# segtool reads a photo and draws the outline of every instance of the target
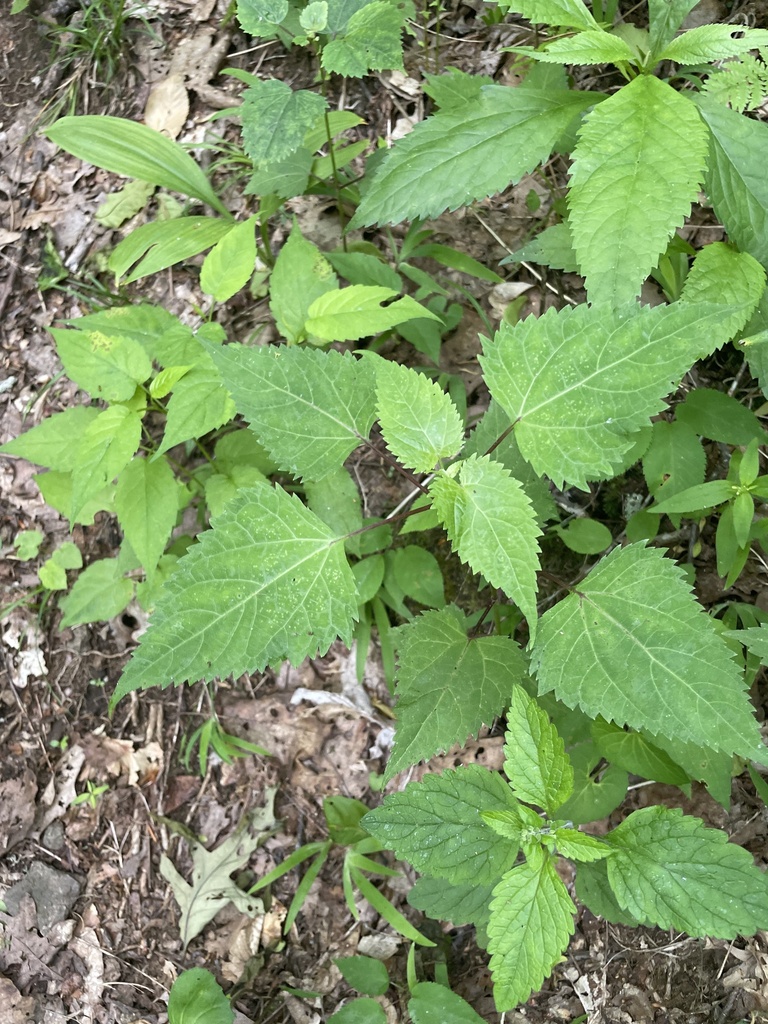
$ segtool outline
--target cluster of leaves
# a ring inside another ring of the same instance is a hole
[[[363,149],[334,143],[356,117],[328,110],[324,96],[246,75],[241,134],[259,210],[236,223],[202,171],[180,146],[137,124],[101,118],[63,118],[48,136],[84,160],[206,203],[216,215],[159,220],[131,231],[110,256],[110,269],[128,283],[207,250],[199,281],[214,305],[269,272],[270,309],[284,345],[230,345],[212,321],[193,331],[161,309],[141,305],[91,314],[53,332],[65,371],[98,402],[51,418],[1,449],[49,468],[38,480],[46,500],[74,522],[89,523],[97,510],[115,512],[125,537],[120,556],[89,565],[63,602],[65,626],[121,610],[135,593],[154,615],[112,699],[142,688],[241,675],[357,640],[361,670],[374,624],[396,686],[397,732],[385,779],[475,734],[483,724],[507,713],[506,779],[475,766],[422,778],[349,825],[343,882],[352,913],[355,887],[402,934],[424,941],[363,873],[388,873],[370,854],[390,847],[424,873],[409,899],[433,917],[474,924],[489,948],[498,1009],[510,1009],[541,984],[568,944],[575,908],[554,866],[557,854],[577,861],[578,897],[605,918],[727,937],[768,927],[768,886],[746,853],[700,822],[659,806],[636,812],[602,839],[578,829],[621,804],[630,773],[684,787],[699,779],[727,806],[733,770],[767,758],[746,686],[768,654],[765,623],[756,611],[733,605],[720,624],[694,600],[690,574],[650,544],[663,518],[705,520],[718,507],[717,566],[729,585],[741,574],[753,545],[768,546],[761,510],[768,494],[758,455],[766,434],[755,415],[728,395],[697,389],[669,415],[666,400],[692,365],[737,339],[767,394],[768,127],[744,115],[762,86],[755,52],[768,45],[767,31],[711,24],[677,34],[695,0],[649,0],[649,29],[600,23],[581,0],[507,0],[499,6],[559,30],[522,54],[534,66],[514,89],[456,72],[430,77],[426,87],[438,110],[372,165],[360,184],[345,172]],[[451,293],[417,264],[424,257],[492,283],[499,276],[454,250],[433,244],[417,222],[504,190],[556,152],[572,155],[565,217],[514,255],[583,274],[589,302],[489,329],[479,362],[492,404],[470,433],[463,392],[432,367],[410,368],[376,354],[378,340],[398,334],[436,365],[442,337],[458,316]],[[237,14],[247,32],[315,47],[323,75],[398,66],[404,10],[383,0],[365,4],[241,0]],[[415,219],[391,261],[368,241],[322,253],[294,224],[276,259],[268,249],[266,224],[290,195],[326,189],[355,228]],[[641,459],[651,505],[628,512],[624,538],[589,520],[559,523],[549,487],[583,489],[620,476]],[[347,459],[373,439],[376,423],[391,463],[415,488],[385,520],[367,520]],[[487,591],[493,629],[483,633],[478,613],[446,603],[438,563],[411,535],[435,526]],[[613,548],[540,617],[538,591],[544,535],[589,555]],[[730,237],[695,252],[676,235],[703,189]],[[609,95],[570,89],[565,66],[613,63],[626,83]],[[329,853],[331,840],[303,847],[260,884],[310,861],[292,909],[294,918]],[[210,530],[169,543],[182,509],[194,501],[212,512]],[[706,481],[705,439],[735,448],[727,478]],[[651,307],[636,301],[651,274],[670,302]],[[203,465],[170,461],[180,444],[201,451]],[[333,342],[365,343],[360,353],[327,348]],[[669,81],[653,72],[674,64],[681,70]],[[196,738],[213,747],[214,725]],[[514,636],[525,619],[528,649]]]

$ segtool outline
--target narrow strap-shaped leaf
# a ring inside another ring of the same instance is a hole
[[[648,5],[650,20],[649,32],[651,52],[655,55],[673,38],[688,14],[700,0],[648,0]]]
[[[542,808],[550,816],[573,792],[573,770],[562,739],[544,711],[519,687],[515,687],[507,716],[504,770],[518,799]]]
[[[594,109],[585,118],[573,156],[569,197],[570,223],[575,253],[586,282],[590,302],[620,305],[635,298],[675,229],[684,221],[703,181],[707,147],[707,130],[693,102],[656,77],[641,75]]]

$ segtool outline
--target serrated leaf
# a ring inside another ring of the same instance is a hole
[[[507,727],[504,750],[505,756],[504,771],[518,799],[542,808],[550,816],[571,794],[573,787],[573,771],[562,740],[546,714],[525,692],[522,687],[515,687],[507,714]]]
[[[61,629],[86,623],[109,620],[122,612],[132,599],[134,592],[134,583],[122,575],[117,559],[102,559],[92,563],[79,575],[71,590],[59,603],[64,614],[60,624]]]
[[[705,187],[716,214],[725,227],[730,239],[743,251],[748,252],[764,266],[768,265],[768,178],[763,171],[768,161],[768,127],[762,122],[750,119],[702,95],[696,101],[710,131],[710,148]]]
[[[574,929],[573,918],[577,910],[548,856],[537,869],[527,862],[509,871],[495,888],[488,930],[495,1003],[498,1012],[505,1012],[526,1001],[534,990],[538,990],[566,948]]]
[[[151,183],[201,200],[225,215],[230,216],[211,186],[203,171],[182,146],[147,126],[121,118],[100,114],[62,117],[44,132],[55,144],[82,160],[120,175]]]
[[[620,311],[584,306],[548,311],[539,318],[530,317],[512,327],[503,324],[480,358],[489,390],[515,424],[515,435],[521,452],[539,474],[549,475],[558,487],[567,482],[586,491],[588,480],[610,478],[633,442],[630,435],[648,423],[648,419],[664,407],[664,399],[695,360],[728,339],[722,325],[729,307],[679,303],[669,306],[633,307]]]
[[[726,832],[705,827],[703,822],[676,809],[654,806],[636,811],[604,838],[617,852],[607,861],[608,880],[619,903],[638,919],[646,919],[662,928],[674,928],[692,935],[731,939],[738,935],[750,935],[768,926],[768,876],[757,867],[749,851],[729,842]]]
[[[286,658],[296,663],[322,649],[323,654],[338,635],[349,645],[356,616],[355,584],[340,541],[298,499],[277,488],[260,485],[250,489],[242,489],[180,561],[177,570],[167,582],[149,626],[119,683],[112,702],[135,689],[255,671]]]
[[[237,0],[237,17],[243,31],[256,37],[260,37],[273,26],[279,25],[285,18],[289,11],[289,0]]]
[[[391,453],[407,468],[419,473],[430,473],[439,461],[456,455],[463,443],[463,424],[455,405],[438,384],[417,371],[390,361],[379,361],[376,366],[376,381],[378,416],[385,441]]]
[[[180,323],[178,319],[161,307],[144,304],[129,306],[114,306],[83,316],[64,321],[67,325],[87,332],[93,330],[100,331],[108,336],[125,337],[137,342],[143,347],[150,359],[159,359],[156,344],[166,336],[180,331],[193,338],[191,330]]]
[[[575,886],[576,896],[592,913],[611,923],[635,927],[641,923],[628,912],[620,907],[608,881],[607,864],[605,860],[590,862],[580,862],[576,873]]]
[[[451,1024],[483,1024],[483,1020],[465,1000],[444,985],[431,982],[419,982],[414,986],[408,1008],[413,1024]]]
[[[254,811],[243,821],[238,829],[211,852],[198,843],[191,843],[192,865],[192,884],[184,880],[166,855],[161,856],[160,872],[171,886],[176,900],[181,909],[179,927],[184,949],[223,908],[232,902],[240,912],[252,917],[263,908],[261,900],[241,890],[231,878],[232,873],[243,868],[258,845],[276,824],[273,811],[275,789],[269,787],[265,793],[265,806]]]
[[[234,1020],[234,1013],[228,1000],[210,972],[201,968],[194,968],[181,973],[172,986],[168,1002],[168,1016],[169,1024],[231,1024]]]
[[[44,419],[41,423],[15,438],[0,446],[0,455],[11,455],[20,457],[43,467],[66,472],[71,471],[76,463],[78,447],[86,431],[100,413],[97,407],[78,406],[53,415]]]
[[[592,727],[592,736],[599,751],[606,760],[631,773],[646,779],[677,786],[685,786],[690,780],[688,774],[663,750],[653,744],[644,734],[636,732],[628,732],[599,718]]]
[[[313,153],[302,145],[286,158],[256,169],[243,190],[243,195],[276,195],[281,198],[292,198],[303,194],[307,188],[314,160]]]
[[[397,292],[377,286],[352,285],[346,288],[326,293],[317,298],[309,308],[304,326],[307,333],[320,339],[324,342],[356,340],[382,332],[412,319],[428,319],[440,322],[440,318],[410,296],[396,298]],[[395,299],[386,306],[380,304]]]
[[[328,23],[327,30],[331,35],[335,35],[343,31],[353,14],[365,6],[371,0],[328,0]]]
[[[516,846],[498,836],[482,819],[480,811],[514,809],[516,802],[510,789],[500,776],[477,765],[470,765],[436,775],[427,775],[419,782],[410,783],[403,791],[386,796],[382,806],[369,812],[360,822],[366,830],[401,859],[406,859],[419,871],[455,884],[471,880],[480,885],[493,882],[513,865],[518,852]]]
[[[235,404],[223,382],[219,373],[210,360],[206,356],[176,383],[166,409],[167,413],[165,429],[157,454],[161,454],[178,444],[194,438],[199,438],[223,425],[234,417],[236,410]]]
[[[538,640],[532,656],[540,693],[553,691],[568,707],[580,706],[591,718],[601,715],[608,720],[751,758],[761,750],[759,732],[740,672],[729,649],[715,631],[711,621],[695,600],[681,570],[660,551],[632,544],[603,558],[574,593],[543,616]]]
[[[339,467],[353,450],[367,438],[375,416],[375,373],[372,361],[355,359],[351,354],[298,348],[229,346],[211,349],[211,355],[234,398],[239,412],[246,418],[276,463],[294,475],[313,480],[321,480]]]
[[[387,154],[366,190],[350,227],[357,228],[379,223],[395,223],[406,219],[436,217],[446,209],[452,210],[505,189],[547,159],[558,140],[575,116],[595,101],[595,95],[557,90],[487,86],[477,102],[469,102],[457,110],[438,113],[419,124]]]
[[[696,432],[687,423],[658,421],[653,424],[651,443],[643,458],[643,473],[650,493],[659,500],[675,495],[688,488],[704,482],[707,456]]]
[[[456,925],[471,923],[480,928],[485,928],[489,915],[489,909],[493,888],[491,884],[480,885],[473,882],[450,885],[443,879],[434,879],[424,875],[418,879],[408,894],[407,898],[410,905],[436,920],[448,921]]]
[[[742,25],[706,24],[690,29],[668,43],[662,51],[655,56],[657,61],[669,60],[688,65],[714,62],[743,54],[750,50],[768,45],[768,31],[746,28]]]
[[[641,75],[599,105],[585,117],[573,155],[569,196],[570,224],[575,254],[586,282],[590,302],[618,306],[636,298],[675,229],[684,222],[703,180],[707,149],[707,130],[693,102],[653,76]]]
[[[127,465],[138,447],[141,437],[141,415],[121,405],[114,405],[102,411],[88,426],[77,450],[77,455],[72,473],[72,498],[69,518],[74,521],[86,504],[117,476]]]
[[[278,255],[270,280],[270,308],[280,332],[290,342],[302,341],[306,336],[305,324],[309,309],[315,300],[327,292],[338,288],[338,281],[329,262],[315,245],[303,238],[298,225],[294,224],[289,237]]]
[[[305,136],[327,107],[327,102],[321,95],[304,90],[292,90],[286,83],[274,78],[251,83],[243,94],[243,102],[239,112],[242,118],[242,140],[245,151],[255,163],[270,164],[287,158],[302,146]]]
[[[148,576],[152,575],[175,526],[178,510],[178,484],[166,459],[151,460],[135,457],[120,474],[115,495],[115,509],[122,530]]]
[[[471,456],[460,463],[457,480],[444,475],[437,478],[431,488],[434,508],[445,527],[452,545],[459,555],[474,571],[482,574],[492,586],[502,589],[518,606],[527,619],[531,637],[535,636],[537,619],[536,598],[540,530],[530,501],[522,487],[501,464],[488,457]]]
[[[604,859],[612,854],[613,850],[598,838],[570,827],[564,826],[558,826],[552,830],[551,839],[560,855],[579,862],[593,862]]]
[[[648,5],[650,21],[649,34],[650,49],[653,54],[658,53],[673,38],[688,14],[700,0],[648,0]]]
[[[544,24],[588,30],[597,28],[597,24],[590,11],[581,0],[499,0],[499,6],[502,10],[515,12],[535,24]]]
[[[212,296],[217,303],[225,302],[248,283],[254,271],[256,259],[255,226],[258,218],[254,216],[233,227],[210,251],[203,262],[200,274],[200,287],[204,293]]]
[[[385,0],[373,0],[353,13],[344,27],[343,34],[327,43],[322,49],[321,64],[326,71],[344,76],[362,78],[372,70],[403,69],[401,33],[404,21],[404,13],[398,6]]]
[[[731,314],[723,326],[733,336],[743,328],[758,305],[765,289],[766,277],[765,272],[759,262],[747,253],[739,252],[726,243],[717,242],[707,245],[698,252],[686,279],[680,301],[694,303],[709,302],[721,303],[725,306],[737,306],[738,310]]]
[[[598,29],[578,32],[575,36],[563,37],[546,44],[543,49],[526,51],[527,55],[538,61],[571,65],[587,65],[603,63],[620,63],[625,62],[636,63],[637,55],[623,39]]]
[[[117,334],[108,334],[95,330],[50,329],[60,358],[68,377],[93,396],[108,401],[126,401],[132,397],[138,385],[151,375],[152,365],[142,346],[131,338]]]
[[[768,92],[768,67],[765,62],[750,54],[744,54],[740,59],[725,62],[721,68],[708,76],[702,92],[715,101],[738,112],[749,111],[759,108]]]
[[[456,68],[449,67],[441,74],[425,74],[422,88],[425,93],[432,99],[436,106],[444,110],[454,110],[462,106],[467,102],[479,100],[483,86],[493,84],[493,80],[490,76],[469,74]]]
[[[463,742],[484,723],[489,723],[503,710],[525,673],[525,665],[519,648],[515,642],[505,637],[484,637],[468,640],[466,622],[456,608],[452,606],[443,610],[427,612],[395,631],[395,644],[398,652],[397,697],[397,727],[393,749],[386,771],[387,779],[410,765]]]
[[[520,249],[512,253],[501,262],[506,263],[528,261],[568,272],[580,272],[573,246],[570,229],[566,221],[546,228]]]

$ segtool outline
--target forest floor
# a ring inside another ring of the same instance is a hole
[[[352,994],[332,961],[361,951],[385,959],[397,986],[382,1001],[391,1024],[406,1019],[403,995],[408,945],[365,903],[356,922],[343,902],[340,850],[333,852],[286,937],[281,927],[300,876],[295,870],[279,881],[255,919],[228,906],[184,949],[173,888],[159,870],[162,856],[190,877],[190,836],[202,837],[209,850],[233,834],[244,815],[273,799],[277,823],[254,851],[248,866],[253,881],[305,843],[326,839],[321,800],[335,793],[376,804],[370,781],[382,770],[391,736],[391,700],[373,647],[360,700],[352,654],[338,645],[323,659],[219,684],[212,699],[224,728],[269,750],[270,758],[251,755],[228,764],[211,755],[202,776],[180,757],[180,742],[208,717],[207,693],[202,686],[133,693],[109,718],[108,699],[146,621],[138,606],[109,622],[59,631],[56,606],[23,601],[0,622],[0,900],[0,1023],[163,1024],[169,988],[181,970],[205,966],[232,995],[240,1024],[321,1024]],[[227,0],[148,0],[143,21],[129,22],[123,62],[111,90],[90,81],[86,60],[51,67],[51,46],[28,14],[0,17],[0,443],[79,400],[76,386],[63,377],[48,327],[100,307],[111,286],[99,259],[122,235],[96,222],[94,212],[119,180],[58,151],[38,130],[76,90],[80,110],[141,118],[152,85],[178,75],[167,116],[181,118],[181,141],[201,142],[211,113],[235,102],[241,85],[217,72],[230,65],[311,87],[315,70],[307,54],[248,39],[226,18]],[[768,933],[727,944],[654,930],[614,927],[582,911],[567,956],[538,995],[503,1019],[506,1024],[585,1021],[612,1024],[696,1024],[768,1020]],[[485,26],[473,5],[460,3],[407,46],[406,73],[386,73],[353,83],[335,100],[363,116],[369,137],[395,138],[426,113],[421,74],[450,66],[510,82],[509,25]],[[72,538],[88,562],[114,554],[120,539],[114,519],[101,513],[92,526],[73,529],[41,500],[30,465],[0,458],[0,607],[16,601],[38,585],[34,566],[13,557],[12,542],[19,530],[37,528],[46,536],[42,554]],[[548,210],[548,192],[534,178],[481,205],[481,219],[463,211],[434,222],[437,238],[492,266],[526,237]],[[727,830],[734,840],[766,859],[768,814],[746,776],[735,780],[729,814],[695,784],[690,799],[669,786],[636,786],[623,809],[666,801]],[[497,1024],[485,953],[475,945],[471,928],[436,931],[453,986],[490,1024]],[[195,266],[172,270],[129,287],[128,300],[158,302],[191,324],[200,297]],[[532,311],[582,295],[579,278],[561,275],[544,287],[527,274],[476,295],[493,317],[526,285]],[[478,321],[469,316],[443,347],[442,368],[474,379]],[[307,237],[325,241],[339,231],[333,211],[322,204],[300,199],[289,205]],[[227,308],[229,336],[243,340],[269,317],[265,304],[242,296]],[[497,725],[465,748],[461,760],[501,767],[503,735]],[[412,877],[382,882],[387,896],[419,925],[427,927],[404,901]],[[56,2],[44,14],[64,25],[79,5]],[[235,138],[232,120],[216,121],[216,132]],[[457,762],[452,753],[429,763],[433,771]],[[543,201],[533,213],[525,201],[533,188]],[[719,598],[714,571],[708,604]],[[275,226],[277,244],[285,235],[285,223]],[[369,495],[384,507],[392,495]],[[481,409],[482,392],[470,398]]]

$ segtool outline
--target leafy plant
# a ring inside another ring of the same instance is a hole
[[[169,1024],[233,1024],[234,1014],[226,997],[212,975],[206,969],[194,968],[179,975],[172,986],[168,1003],[168,1012]]]

